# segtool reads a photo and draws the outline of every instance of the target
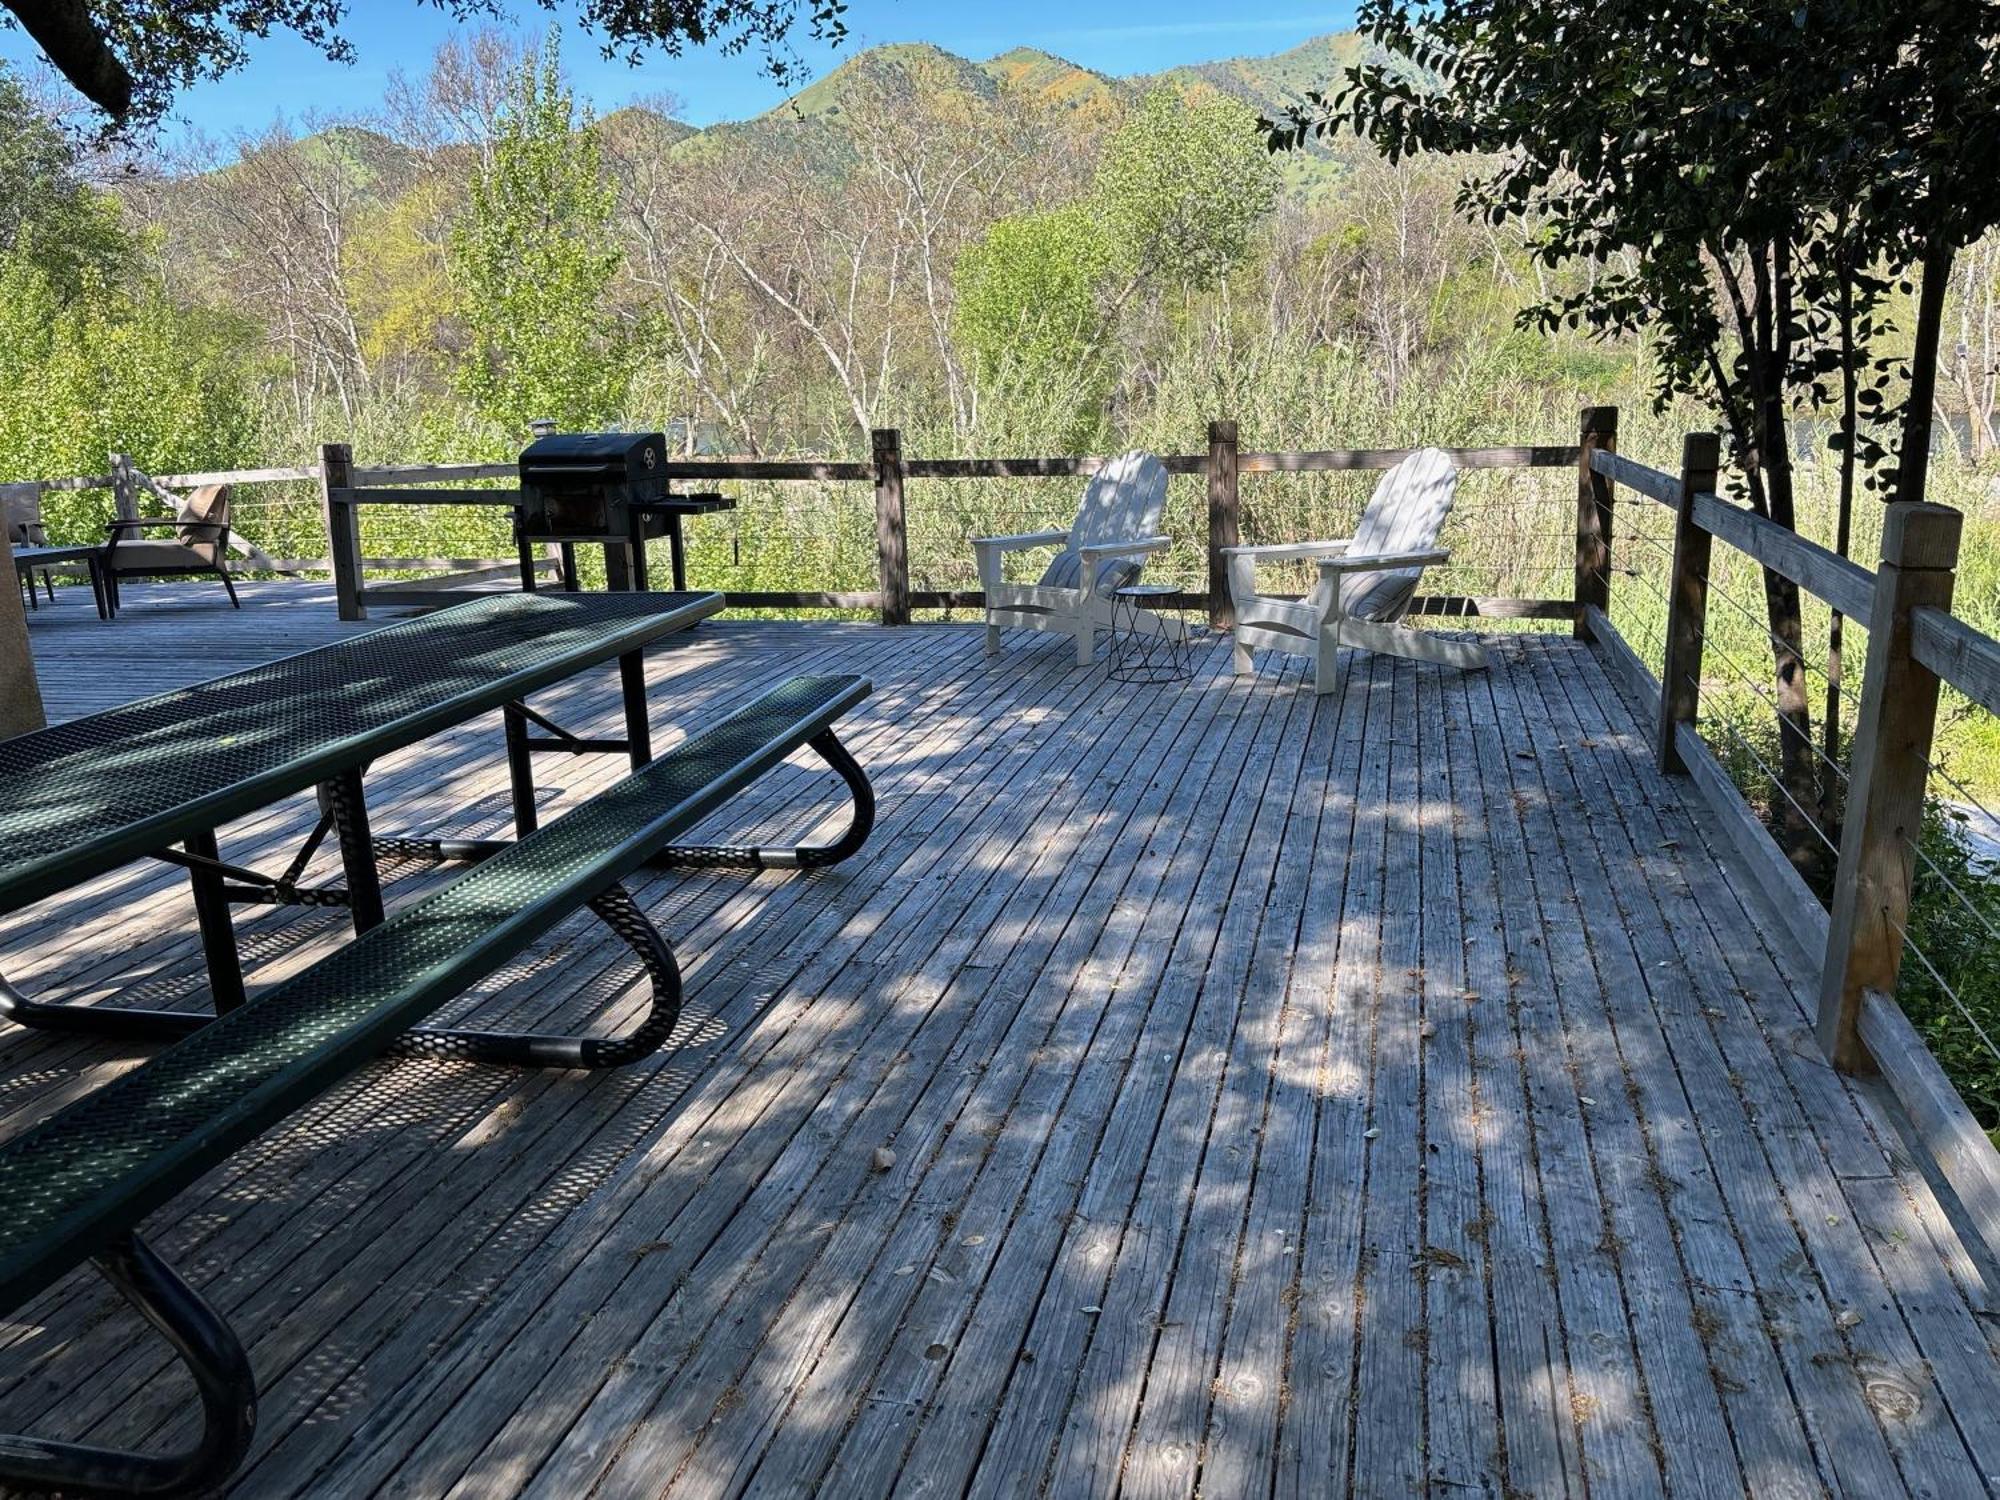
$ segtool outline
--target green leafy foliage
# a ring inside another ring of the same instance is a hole
[[[74,144],[57,123],[36,108],[17,78],[0,64],[0,253],[19,254],[48,273],[65,295],[76,295],[88,274],[114,278],[131,269],[132,245],[121,227],[115,202],[90,188],[83,179]]]
[[[539,55],[527,58],[514,74],[489,165],[473,179],[466,213],[451,238],[447,265],[469,342],[454,376],[459,390],[493,425],[519,435],[534,418],[551,418],[566,430],[588,430],[604,424],[622,408],[630,377],[620,329],[606,298],[623,256],[611,229],[615,193],[604,171],[597,129],[561,77],[555,32]]]
[[[1088,202],[1001,219],[960,255],[952,273],[956,299],[953,330],[976,378],[998,395],[1068,392],[1086,426],[1112,375],[1105,355],[1108,315],[1105,286],[1113,266],[1112,248]]]
[[[1277,192],[1277,173],[1257,134],[1255,116],[1241,103],[1212,89],[1167,83],[1150,90],[1107,143],[1096,179],[1096,204],[1113,255],[1133,279],[1153,279],[1166,286],[1193,289],[1211,287],[1245,259],[1254,231],[1270,212]]]
[[[258,427],[250,384],[244,377],[245,331],[211,315],[179,306],[155,283],[114,286],[93,278],[69,296],[45,268],[19,252],[0,259],[0,476],[10,479],[103,472],[110,451],[128,451],[143,470],[163,473],[252,461]],[[44,513],[53,535],[89,537],[109,514],[108,495],[50,495]]]
[[[1967,1104],[1990,1131],[2000,1126],[2000,946],[1991,936],[2000,929],[2000,874],[1967,837],[1965,812],[1934,800],[1927,809],[1907,929],[1910,944],[1925,957],[1906,956],[1896,997]]]

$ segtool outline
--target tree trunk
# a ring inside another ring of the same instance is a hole
[[[1763,581],[1773,663],[1779,756],[1777,815],[1785,854],[1816,889],[1827,847],[1817,816],[1818,789],[1803,650],[1801,594],[1797,583],[1766,568]],[[1795,532],[1796,511],[1785,393],[1792,311],[1788,245],[1775,241],[1755,267],[1753,322],[1759,347],[1752,351],[1753,367],[1758,368],[1755,393],[1756,456],[1770,520]]]
[[[1937,370],[1945,303],[1955,250],[1947,240],[1933,239],[1927,248],[1922,267],[1917,319],[1911,362],[1910,388],[1903,417],[1895,500],[1916,502],[1924,500],[1933,426]]]
[[[1858,392],[1854,342],[1853,268],[1851,250],[1843,250],[1840,274],[1838,320],[1841,361],[1841,451],[1836,523],[1835,550],[1843,559],[1849,555],[1855,478],[1857,464]],[[1831,768],[1841,763],[1841,697],[1844,618],[1837,609],[1830,614],[1823,720],[1823,751],[1828,764],[1821,779],[1820,819],[1822,828],[1839,843],[1833,832],[1841,820],[1843,784]]]

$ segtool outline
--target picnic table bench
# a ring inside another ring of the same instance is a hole
[[[169,1340],[192,1375],[204,1414],[202,1435],[186,1452],[154,1455],[23,1436],[0,1438],[0,1481],[73,1493],[166,1495],[198,1493],[224,1482],[248,1452],[257,1391],[245,1352],[227,1322],[138,1235],[140,1221],[221,1161],[384,1052],[402,1050],[525,1065],[608,1068],[647,1055],[668,1040],[678,1019],[681,984],[672,951],[620,883],[645,864],[807,869],[834,863],[858,851],[873,825],[873,799],[865,773],[836,737],[834,724],[870,692],[865,678],[795,677],[519,840],[383,840],[435,858],[470,861],[467,872],[382,921],[312,967],[210,1020],[132,1071],[0,1146],[0,1309],[11,1310],[87,1259]],[[649,1012],[631,1032],[616,1038],[422,1029],[415,1024],[586,906],[637,954],[653,986]],[[830,844],[792,847],[683,845],[674,841],[800,747],[810,747],[842,778],[854,801],[850,827]]]

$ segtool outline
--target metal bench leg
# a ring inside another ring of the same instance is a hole
[[[682,993],[679,969],[671,949],[622,886],[615,885],[588,905],[639,958],[651,981],[652,995],[647,1015],[638,1026],[621,1037],[605,1038],[412,1027],[389,1050],[396,1055],[462,1059],[518,1066],[594,1069],[618,1066],[648,1056],[666,1043],[679,1021]]]
[[[865,772],[830,728],[814,736],[808,743],[846,783],[853,797],[853,816],[847,831],[827,845],[786,847],[735,845],[665,847],[647,862],[653,866],[675,868],[817,869],[836,864],[859,851],[872,829],[875,811],[874,793]]]
[[[239,1466],[250,1446],[256,1418],[256,1392],[253,1373],[240,1342],[215,1310],[136,1234],[128,1234],[93,1259],[98,1270],[173,1346],[195,1382],[204,1415],[203,1432],[192,1447],[179,1454],[157,1455],[22,1436],[0,1436],[0,1479],[10,1487],[70,1494],[163,1497],[200,1494],[220,1487]]]
[[[172,1042],[188,1035],[215,1020],[214,1013],[131,1009],[109,1006],[39,1001],[29,998],[0,975],[0,1017],[26,1027],[128,1042]]]

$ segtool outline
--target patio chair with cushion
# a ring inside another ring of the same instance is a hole
[[[234,607],[241,608],[227,567],[226,552],[230,521],[230,488],[226,485],[210,485],[193,490],[183,501],[178,516],[116,519],[108,523],[109,540],[104,556],[104,573],[114,609],[118,602],[117,584],[121,578],[214,574],[221,580]],[[170,538],[148,538],[142,533],[165,528],[176,533]]]
[[[14,547],[47,547],[50,543],[42,515],[39,484],[30,482],[0,486],[0,497],[4,497],[5,515],[10,545]],[[28,565],[20,568],[20,581],[29,603],[38,607],[34,580],[38,574],[50,600],[54,600],[53,568]]]
[[[1171,539],[1159,534],[1166,496],[1167,472],[1158,457],[1135,450],[1110,460],[1091,477],[1074,523],[1067,529],[1019,535],[975,538],[973,542],[985,605],[988,653],[999,651],[1001,629],[1015,627],[1073,635],[1079,665],[1091,663],[1096,630],[1111,628],[1114,590],[1136,580],[1147,556],[1168,549]],[[1035,584],[1009,583],[1002,578],[1006,552],[1056,546],[1062,549]],[[1183,629],[1175,620],[1149,611],[1133,610],[1132,629],[1177,638]]]
[[[1349,647],[1469,669],[1488,665],[1486,651],[1476,643],[1405,628],[1397,623],[1408,612],[1424,568],[1448,562],[1450,552],[1437,548],[1437,539],[1454,500],[1458,471],[1449,455],[1435,447],[1414,451],[1383,476],[1362,515],[1352,539],[1224,548],[1236,621],[1233,633],[1236,672],[1253,673],[1252,650],[1272,648],[1315,659],[1315,691],[1324,694],[1336,690],[1339,649]],[[1303,599],[1259,594],[1254,571],[1260,563],[1315,561],[1319,581]]]

